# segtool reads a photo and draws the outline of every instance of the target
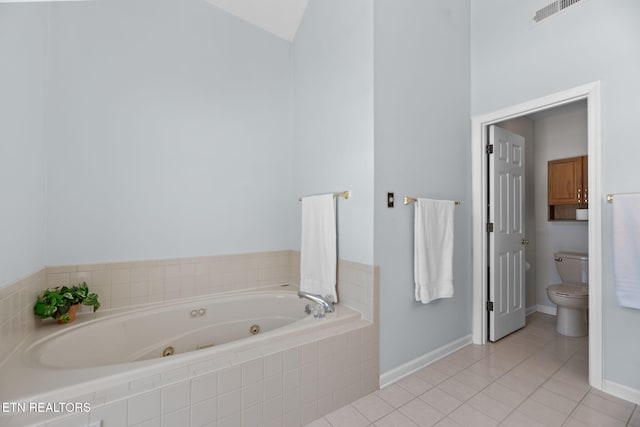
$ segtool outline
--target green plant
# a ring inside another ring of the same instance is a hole
[[[100,306],[97,294],[90,292],[85,281],[81,284],[70,287],[65,286],[45,289],[38,297],[34,307],[34,314],[42,319],[51,317],[58,320],[63,323],[69,322],[70,318],[68,313],[71,306],[81,304],[88,306],[92,306],[94,313]]]

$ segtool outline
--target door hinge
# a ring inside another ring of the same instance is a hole
[[[494,311],[494,303],[492,301],[488,301],[486,307],[487,305],[487,311]]]
[[[486,154],[493,154],[494,150],[494,145],[492,144],[490,144],[486,146]]]
[[[489,232],[494,232],[494,223],[487,223],[486,228],[488,233]]]

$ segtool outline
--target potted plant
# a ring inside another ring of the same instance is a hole
[[[79,304],[92,306],[94,313],[100,306],[97,294],[90,292],[85,281],[81,284],[70,287],[65,286],[46,289],[38,296],[34,309],[34,314],[43,319],[51,317],[55,319],[61,324],[72,322],[75,317],[75,312]]]

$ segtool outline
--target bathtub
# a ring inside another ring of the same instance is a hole
[[[165,357],[174,357],[193,351],[200,351],[213,347],[223,346],[236,342],[241,345],[244,339],[258,341],[289,330],[285,327],[308,317],[303,307],[310,301],[301,299],[293,292],[255,292],[223,296],[132,311],[74,325],[47,335],[25,349],[24,357],[28,364],[57,368],[87,368],[135,362]]]
[[[340,305],[322,320],[304,313],[304,306],[311,302],[298,298],[296,287],[289,290],[272,289],[233,293],[227,295],[186,299],[179,302],[154,304],[141,307],[77,315],[75,323],[66,326],[45,322],[0,365],[0,400],[4,402],[89,402],[94,408],[135,397],[183,381],[193,381],[198,378],[238,367],[262,358],[311,345],[320,355],[327,351],[318,342],[324,340],[334,347],[333,339],[344,334],[365,331],[368,338],[358,338],[359,342],[370,341],[371,357],[357,349],[357,355],[349,359],[366,361],[372,368],[367,392],[377,388],[377,336],[371,322],[363,320],[359,312]],[[15,425],[45,425],[37,415],[1,414],[15,418]],[[162,355],[168,347],[172,347],[172,355]],[[323,381],[319,371],[317,382]]]

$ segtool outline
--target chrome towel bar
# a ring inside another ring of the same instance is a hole
[[[608,203],[612,203],[615,195],[617,194],[613,194],[609,193],[611,194],[607,194],[606,199]],[[622,193],[625,194],[639,194],[637,193]]]
[[[417,200],[416,198],[410,197],[405,196],[403,199],[403,203],[406,205],[416,202]],[[461,202],[459,201],[455,201],[455,205],[461,205]]]
[[[349,199],[351,194],[350,195],[350,191],[346,190],[348,191],[338,192],[333,194],[334,198],[339,197],[346,199]],[[297,200],[302,201],[303,197],[301,197]],[[304,197],[308,197],[310,196],[306,196]]]

